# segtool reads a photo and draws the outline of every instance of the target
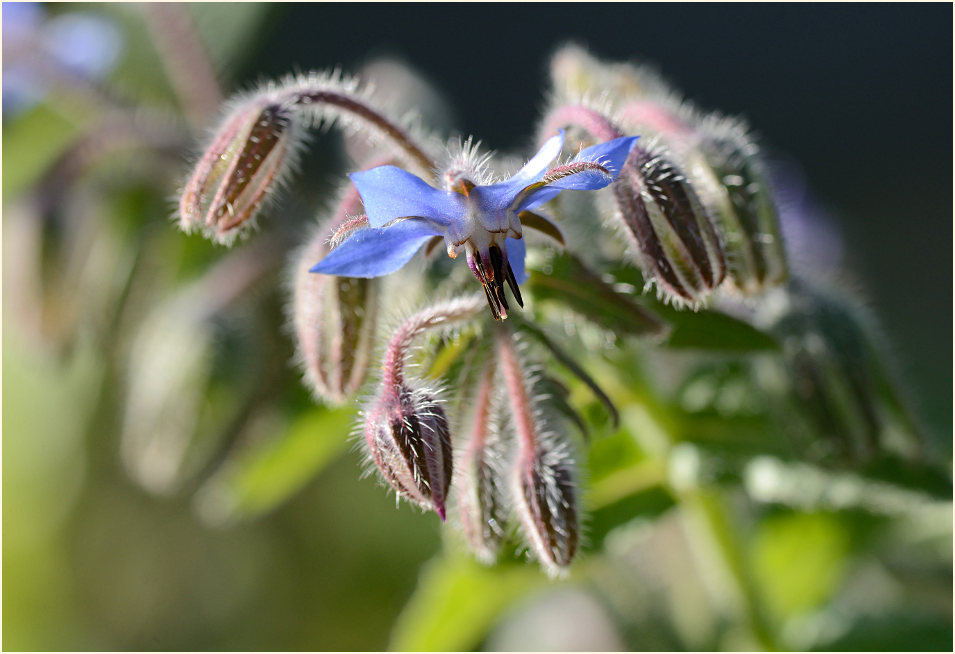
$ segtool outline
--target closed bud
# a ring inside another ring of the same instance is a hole
[[[511,416],[518,443],[517,455],[513,462],[511,495],[522,530],[533,552],[547,572],[553,576],[560,575],[570,564],[577,550],[580,530],[574,479],[574,463],[569,444],[562,435],[548,430],[541,410],[531,399],[532,382],[528,379],[509,332],[500,331],[497,340],[500,365],[507,389]]]
[[[316,396],[332,404],[341,404],[356,394],[365,380],[370,362],[377,322],[381,280],[310,274],[309,268],[328,253],[327,229],[320,229],[299,253],[292,279],[292,322],[294,326],[300,363],[303,369],[306,383]]]
[[[585,96],[606,93],[618,99],[648,97],[659,97],[671,94],[670,88],[657,71],[647,65],[636,65],[628,63],[609,63],[598,60],[583,48],[576,45],[566,45],[556,51],[550,62],[550,74],[554,92],[567,99],[578,99]]]
[[[684,173],[668,158],[651,147],[646,149],[638,145],[633,149],[612,189],[618,215],[637,248],[639,261],[664,298],[677,304],[687,304],[696,308],[724,280],[726,265],[722,248],[707,211]]]
[[[738,290],[745,294],[753,294],[786,281],[788,269],[776,205],[756,145],[742,126],[733,121],[710,117],[700,122],[698,154],[690,165],[691,173],[704,200],[713,209],[726,253],[729,279]]]
[[[182,193],[179,208],[179,225],[186,232],[199,231],[215,242],[230,244],[238,234],[248,229],[264,201],[294,165],[300,128],[290,108],[263,95],[244,100],[228,115],[199,160]]]
[[[569,566],[576,552],[579,539],[579,528],[575,488],[573,481],[573,460],[562,447],[549,448],[547,444],[540,444],[537,450],[524,452],[518,457],[515,467],[514,503],[523,529],[538,559],[549,574],[556,575]]]
[[[778,406],[784,409],[783,419],[796,425],[793,436],[801,438],[811,434],[823,437],[795,444],[815,458],[859,461],[876,458],[889,451],[905,457],[919,457],[923,444],[921,432],[897,390],[884,358],[885,348],[880,342],[872,317],[850,299],[831,288],[822,288],[797,278],[785,289],[779,289],[759,305],[758,322],[780,340],[783,361],[768,360],[758,369],[762,385],[780,400]]]
[[[385,385],[367,417],[365,425],[365,438],[373,461],[385,479],[400,496],[427,509],[433,509],[444,521],[445,517],[445,503],[453,472],[452,451],[449,425],[444,411],[429,392],[412,389],[405,385],[393,386]]]
[[[386,348],[382,364],[383,374],[378,393],[365,415],[364,434],[372,462],[400,496],[427,509],[433,509],[444,521],[446,513],[445,504],[453,470],[452,447],[448,420],[434,393],[408,381],[404,370],[414,339],[422,333],[475,317],[482,309],[480,298],[471,297],[439,303],[422,309],[403,322],[395,331]]]
[[[458,503],[463,531],[472,550],[481,562],[491,563],[496,559],[502,544],[507,517],[502,493],[500,469],[502,458],[499,426],[495,419],[494,403],[495,389],[495,370],[492,364],[486,368],[478,387],[471,419],[470,439],[459,462],[458,491]]]

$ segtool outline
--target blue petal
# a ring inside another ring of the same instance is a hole
[[[514,175],[508,179],[492,185],[477,187],[480,206],[485,211],[492,211],[510,206],[516,196],[526,187],[540,180],[560,153],[564,142],[564,130],[560,130],[558,134],[550,138],[531,159]]]
[[[583,150],[571,161],[590,161],[598,163],[610,172],[610,176],[596,170],[586,170],[562,178],[531,192],[521,199],[520,204],[514,210],[519,211],[532,209],[550,200],[563,190],[597,190],[605,187],[617,179],[624,163],[639,136],[618,138]]]
[[[519,239],[507,238],[505,245],[507,252],[508,261],[514,274],[515,279],[519,285],[524,283],[528,277],[525,266],[526,250],[526,246],[525,239]]]
[[[550,138],[540,149],[531,160],[526,163],[519,171],[507,181],[522,184],[521,188],[540,180],[560,153],[564,143],[565,135],[564,130],[559,130],[558,134]]]
[[[351,178],[361,196],[370,225],[374,228],[381,227],[398,218],[415,217],[427,218],[433,223],[446,226],[463,218],[465,211],[465,202],[462,194],[435,189],[416,176],[393,166],[381,166],[369,170],[350,174]]]
[[[384,275],[394,272],[406,264],[429,238],[443,233],[440,227],[422,219],[406,219],[384,228],[369,227],[355,232],[317,264],[311,268],[310,272],[345,276],[370,278]]]
[[[611,171],[612,181],[616,180],[630,152],[640,136],[631,137],[622,137],[584,149],[575,157],[573,161],[594,161]]]

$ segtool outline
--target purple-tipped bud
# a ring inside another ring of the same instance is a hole
[[[518,438],[518,452],[514,462],[511,494],[522,529],[534,553],[549,574],[557,576],[569,566],[576,552],[579,540],[579,521],[574,481],[574,463],[568,443],[562,441],[559,435],[545,429],[541,413],[531,400],[530,385],[511,338],[507,332],[499,332],[497,341],[501,369],[507,388],[514,429]]]
[[[320,229],[300,252],[293,276],[292,320],[296,334],[299,357],[307,384],[317,397],[333,404],[341,404],[356,394],[365,380],[370,363],[378,317],[378,301],[380,293],[380,280],[310,274],[309,268],[328,253],[327,229]]]
[[[453,470],[451,441],[448,421],[442,408],[428,392],[413,390],[404,385],[385,387],[368,415],[365,426],[365,438],[373,461],[387,481],[400,496],[425,508],[432,509],[444,520],[446,515],[445,504]]]
[[[432,393],[408,382],[404,370],[409,350],[417,335],[477,316],[483,307],[478,297],[444,302],[427,307],[408,318],[398,327],[387,346],[382,364],[383,375],[379,392],[366,414],[364,433],[372,461],[399,495],[423,507],[435,510],[441,518],[445,519],[445,504],[452,474],[452,449],[449,425],[445,412]]]
[[[698,187],[705,201],[715,209],[715,219],[719,227],[728,261],[728,277],[739,290],[746,294],[756,293],[785,281],[788,269],[777,210],[764,168],[756,145],[739,124],[726,120],[706,119],[700,125],[702,165],[694,166],[694,177],[699,179]]]
[[[458,501],[463,531],[471,548],[480,561],[491,564],[496,559],[502,543],[507,518],[500,486],[499,468],[501,460],[499,433],[493,415],[495,370],[492,364],[486,368],[477,391],[471,423],[471,437],[459,462]]]
[[[187,232],[200,231],[216,242],[227,244],[248,227],[265,200],[294,164],[299,127],[292,113],[286,106],[272,102],[267,97],[257,96],[240,104],[225,120],[197,164],[182,193],[179,208],[180,227]]]
[[[724,280],[726,265],[722,247],[706,210],[684,173],[664,155],[637,145],[631,152],[618,179],[612,187],[618,215],[637,248],[642,268],[666,299],[675,303],[697,306]]]

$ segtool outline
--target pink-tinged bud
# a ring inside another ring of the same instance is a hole
[[[726,264],[722,246],[706,209],[684,173],[667,157],[653,149],[637,146],[632,151],[612,189],[618,215],[637,249],[641,266],[664,298],[677,304],[686,304],[697,308],[726,276]]]
[[[342,404],[356,394],[365,380],[370,364],[378,318],[378,308],[380,293],[380,280],[310,274],[308,269],[329,252],[328,229],[319,229],[299,254],[293,275],[291,312],[297,343],[298,357],[304,372],[305,381],[316,397],[332,404]]]
[[[486,367],[475,396],[473,415],[470,421],[470,439],[459,462],[458,491],[458,503],[463,531],[472,550],[479,560],[489,564],[495,561],[501,548],[507,518],[499,469],[502,461],[501,444],[498,426],[494,419],[495,367],[492,363]]]
[[[229,114],[198,162],[182,193],[179,208],[179,225],[186,232],[199,231],[215,242],[228,244],[252,225],[252,220],[270,193],[281,184],[283,178],[294,165],[300,128],[290,109],[263,96],[255,96],[240,104]]]
[[[546,430],[540,410],[531,401],[530,385],[509,332],[499,331],[497,340],[500,365],[507,389],[514,429],[518,440],[518,452],[513,464],[512,498],[523,531],[534,553],[548,574],[558,576],[569,566],[577,550],[580,529],[574,480],[574,462],[569,445],[561,435]]]
[[[369,413],[365,425],[365,438],[373,461],[387,481],[400,496],[427,509],[433,509],[444,521],[446,513],[445,504],[453,472],[452,449],[448,421],[442,408],[429,393],[400,385],[385,388]]]
[[[377,394],[366,413],[364,435],[372,461],[399,496],[436,512],[444,521],[446,513],[445,505],[453,469],[452,449],[448,419],[434,393],[408,381],[405,374],[405,366],[414,338],[432,329],[439,329],[479,315],[482,305],[477,297],[440,302],[415,313],[398,327],[387,346],[382,364],[382,380]]]

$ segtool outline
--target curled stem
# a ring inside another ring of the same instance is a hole
[[[441,327],[474,317],[481,311],[483,304],[480,297],[474,296],[467,298],[453,300],[433,305],[413,315],[401,324],[388,344],[383,361],[384,376],[383,381],[384,388],[396,388],[404,382],[404,365],[408,351],[413,341],[418,335],[435,328]]]

